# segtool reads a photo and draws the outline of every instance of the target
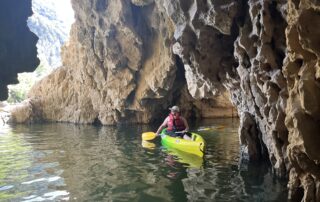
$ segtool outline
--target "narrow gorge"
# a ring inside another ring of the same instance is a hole
[[[29,94],[29,99],[12,112],[12,121],[28,123],[40,120],[89,124],[96,123],[107,125],[134,123],[150,123],[161,119],[167,114],[167,110],[173,103],[182,107],[186,116],[191,119],[240,116],[239,135],[243,162],[270,161],[275,175],[288,180],[289,199],[293,201],[320,201],[320,109],[320,2],[312,0],[278,0],[242,1],[226,0],[222,1],[174,0],[93,0],[87,1],[71,0],[76,17],[70,35],[70,41],[62,48],[62,66],[34,86]],[[1,70],[0,91],[1,99],[6,99],[6,84],[15,83],[17,72],[32,71],[39,62],[36,56],[36,36],[29,31],[19,29],[26,28],[26,18],[31,15],[31,1],[24,1],[24,5],[17,1],[7,0],[1,3],[0,38],[2,49],[0,56]],[[18,27],[13,26],[12,21],[20,21]],[[14,12],[18,7],[21,12]]]

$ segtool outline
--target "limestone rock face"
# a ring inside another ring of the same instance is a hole
[[[60,67],[62,63],[61,60],[60,48],[65,42],[69,36],[70,27],[73,22],[73,12],[71,6],[71,2],[63,0],[32,0],[32,8],[33,14],[28,20],[28,26],[32,32],[36,34],[39,38],[37,45],[38,56],[41,61],[45,66],[49,66],[53,68]],[[60,4],[64,4],[64,8],[62,12]]]
[[[290,170],[289,182],[290,194],[291,198],[300,197],[305,201],[320,201],[320,195],[319,179],[320,175],[320,154],[319,150],[320,140],[320,76],[320,40],[319,36],[320,32],[320,4],[312,1],[288,1],[288,24],[286,31],[288,53],[286,56],[283,71],[287,81],[287,87],[289,95],[286,110],[286,115],[285,122],[289,132],[288,140],[289,144],[287,148],[288,157],[293,166]],[[303,198],[298,194],[304,192]]]
[[[146,1],[107,1],[95,0],[90,2],[84,1],[73,1],[76,21],[72,28],[70,41],[64,49],[62,55],[64,65],[35,86],[30,93],[30,98],[39,98],[41,104],[42,118],[46,120],[65,121],[79,123],[87,123],[100,122],[104,124],[113,124],[130,122],[139,123],[147,123],[158,117],[156,113],[162,117],[168,113],[168,107],[173,104],[180,103],[185,107],[185,112],[190,116],[202,117],[232,116],[237,113],[232,107],[225,89],[219,84],[221,91],[214,90],[214,86],[209,79],[194,83],[190,81],[200,79],[201,75],[193,78],[190,74],[195,74],[194,70],[185,68],[180,58],[173,54],[172,46],[174,42],[175,26],[165,7],[160,2]],[[211,105],[219,108],[221,102],[224,109],[220,112],[213,112],[202,110]],[[202,86],[200,90],[196,89],[198,85]],[[186,85],[190,91],[184,90]],[[207,99],[204,101],[198,100],[201,98]],[[215,91],[213,94],[210,89]]]
[[[5,122],[12,123],[31,123],[39,121],[42,121],[40,120],[35,120],[38,119],[40,117],[41,113],[42,112],[36,111],[42,108],[38,106],[36,107],[33,105],[38,102],[36,100],[32,100],[28,99],[20,103],[13,105],[8,106],[8,111],[10,111],[10,115],[7,121]]]
[[[239,27],[239,34],[234,43],[234,55],[237,61],[238,65],[236,74],[240,83],[236,83],[227,81],[231,87],[232,96],[241,114],[241,119],[246,119],[250,117],[255,120],[256,127],[250,122],[243,120],[240,127],[240,138],[242,143],[251,142],[248,146],[249,158],[256,159],[261,159],[255,157],[262,157],[267,154],[277,174],[285,177],[287,169],[285,151],[288,144],[288,131],[284,123],[287,94],[286,83],[282,71],[283,60],[285,53],[285,35],[286,21],[282,14],[280,9],[283,5],[280,3],[265,1],[248,1],[248,5],[244,5],[247,10]],[[249,126],[248,123],[258,131],[247,130],[243,130]]]
[[[266,1],[257,2],[252,0],[247,3],[234,1],[219,1],[215,3],[208,1],[164,1],[158,1],[159,7],[163,6],[167,14],[170,18],[175,28],[174,37],[173,52],[181,58],[185,71],[185,76],[189,93],[194,99],[202,99],[209,98],[227,90],[231,93],[232,102],[236,105],[241,118],[240,135],[244,155],[250,160],[260,160],[268,156],[278,175],[285,176],[287,170],[286,159],[286,151],[288,131],[284,123],[287,94],[286,81],[281,70],[285,53],[285,35],[286,21],[280,9],[283,4]]]
[[[63,66],[38,84],[32,91],[31,96],[42,98],[43,118],[47,120],[54,120],[81,123],[92,123],[96,121],[106,124],[114,124],[124,122],[146,122],[150,120],[152,113],[147,113],[157,107],[148,103],[148,99],[156,97],[160,99],[167,95],[173,85],[175,77],[169,75],[174,75],[176,70],[174,59],[170,49],[166,47],[165,40],[170,41],[170,30],[162,28],[163,24],[156,12],[151,12],[156,8],[152,5],[141,7],[137,7],[129,1],[83,1],[73,1],[75,12],[76,22],[72,28],[70,42],[63,51]],[[163,33],[156,33],[156,29],[163,30]],[[144,111],[147,106],[148,110]]]
[[[4,100],[8,97],[8,92],[7,85],[14,84],[18,82],[17,77],[17,73],[26,72],[31,72],[38,66],[39,62],[37,58],[37,53],[36,44],[38,39],[35,34],[30,31],[27,26],[27,18],[32,15],[31,4],[31,0],[26,0],[22,1],[16,0],[2,0],[0,3],[0,25],[1,29],[0,34],[0,66],[1,70],[0,77],[0,100]]]
[[[154,0],[132,0],[132,3],[138,6],[143,6],[148,5],[154,2]]]

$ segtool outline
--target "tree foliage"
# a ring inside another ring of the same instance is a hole
[[[9,91],[9,95],[7,101],[9,103],[17,103],[22,101],[26,99],[27,98],[27,94],[33,85],[51,71],[50,67],[41,63],[34,72],[30,73],[22,73],[18,74],[18,77],[19,83],[15,85],[9,85],[8,87]]]

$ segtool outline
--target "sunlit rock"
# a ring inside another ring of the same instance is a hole
[[[171,48],[174,40],[175,29],[171,17],[166,14],[172,7],[168,1],[163,6],[160,2],[146,1],[133,1],[134,5],[128,1],[94,1],[90,4],[74,1],[72,6],[75,10],[76,21],[72,28],[70,42],[64,47],[62,55],[64,65],[35,86],[30,93],[30,97],[39,99],[41,103],[42,119],[80,123],[88,123],[99,122],[103,124],[132,123],[146,123],[164,116],[168,113],[168,107],[174,104],[181,104],[188,116],[201,117],[226,117],[235,116],[236,112],[231,105],[228,94],[223,86],[215,82],[221,90],[215,90],[214,86],[208,78],[201,78],[193,69],[189,72],[173,52]],[[214,106],[219,110],[219,103],[223,103],[220,112],[203,113],[206,106]],[[182,91],[186,85],[190,91]],[[199,80],[193,84],[188,80]],[[202,102],[202,97],[208,100]],[[198,84],[202,89],[197,90]],[[160,117],[155,115],[160,113]]]
[[[38,106],[36,106],[37,104],[36,100],[32,100],[28,99],[20,103],[12,105],[8,105],[6,108],[10,113],[10,115],[6,121],[6,123],[31,123],[39,121],[38,119],[40,114],[37,110],[42,109]]]
[[[154,0],[132,0],[132,3],[138,6],[145,6],[150,4],[154,2]]]
[[[37,45],[38,52],[38,56],[42,64],[50,66],[51,68],[55,68],[61,66],[60,47],[66,42],[69,36],[70,27],[73,22],[73,13],[70,0],[32,0],[32,6],[33,14],[28,20],[28,26],[32,32],[36,34],[39,38]]]

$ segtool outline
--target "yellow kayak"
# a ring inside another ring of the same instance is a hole
[[[204,139],[199,135],[195,133],[190,133],[192,134],[191,139],[193,140],[187,140],[180,138],[172,137],[168,135],[166,135],[166,129],[163,129],[161,133],[161,144],[169,148],[173,148],[181,151],[197,155],[198,156],[203,157],[204,153],[205,143]]]

